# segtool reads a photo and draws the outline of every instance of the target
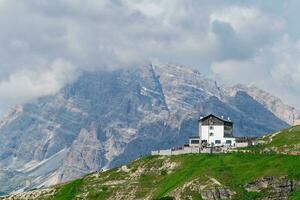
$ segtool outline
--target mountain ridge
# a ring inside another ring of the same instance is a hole
[[[234,92],[240,91],[244,91],[248,93],[248,94],[267,108],[271,111],[278,117],[284,121],[291,125],[296,125],[298,122],[300,118],[300,111],[295,108],[286,104],[284,104],[282,100],[276,97],[271,95],[271,94],[252,85],[248,86],[247,86],[239,84],[232,87],[231,88],[231,92],[236,93]]]

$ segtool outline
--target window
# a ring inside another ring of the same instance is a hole
[[[232,126],[226,125],[224,127],[224,137],[232,137],[233,133],[233,130]]]
[[[212,126],[210,126],[209,129],[212,130],[215,128]]]
[[[209,136],[213,136],[214,135],[212,131],[211,133],[210,131]]]
[[[221,144],[221,140],[215,140],[215,144]]]
[[[199,144],[201,142],[198,140],[191,140],[191,144]]]
[[[226,140],[226,144],[230,144],[231,146],[232,142],[231,140],[230,140]]]

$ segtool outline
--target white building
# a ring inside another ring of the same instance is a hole
[[[227,120],[222,117],[220,118],[214,115],[211,114],[199,120],[199,141],[201,141],[201,144],[209,146],[234,146],[235,144],[235,138],[233,135],[233,122],[228,119],[229,120]],[[192,138],[189,143],[195,143]]]
[[[163,150],[152,151],[151,154],[154,155],[175,155],[191,153],[212,153],[214,148],[209,147],[214,147],[221,148],[224,146],[226,147],[235,146],[236,142],[236,138],[233,135],[233,122],[229,120],[225,120],[222,116],[221,118],[211,114],[199,120],[199,133],[198,131],[199,136],[189,138],[189,144],[182,146],[182,147]]]

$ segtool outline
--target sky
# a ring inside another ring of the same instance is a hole
[[[54,94],[66,84],[74,81],[83,70],[114,69],[139,65],[151,61],[167,62],[190,66],[223,84],[233,85],[238,83],[254,85],[266,90],[279,97],[289,104],[300,109],[300,37],[299,14],[300,0],[281,1],[271,0],[259,1],[183,0],[53,0],[0,0],[0,115],[15,105],[25,103],[44,95]]]

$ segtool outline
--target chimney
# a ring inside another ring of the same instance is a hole
[[[228,121],[231,121],[230,117],[228,117]]]

